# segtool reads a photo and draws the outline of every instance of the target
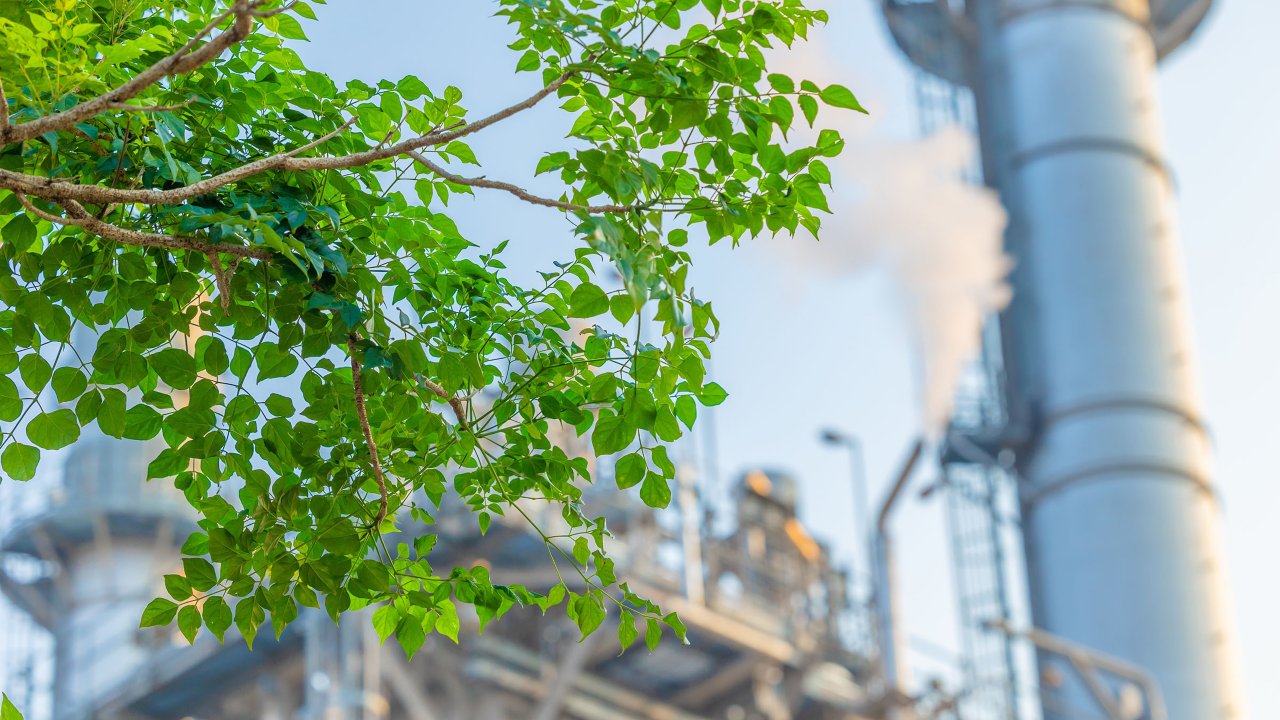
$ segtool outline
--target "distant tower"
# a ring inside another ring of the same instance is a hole
[[[1015,300],[1002,320],[1010,427],[1003,444],[1016,450],[1033,617],[1040,629],[1139,666],[1155,677],[1173,720],[1240,718],[1217,528],[1219,507],[1207,473],[1208,444],[1200,417],[1169,171],[1164,160],[1155,85],[1156,62],[1187,39],[1208,12],[1210,0],[883,0],[883,9],[895,41],[921,69],[974,91],[986,182],[999,191],[1011,217],[1006,249],[1016,259]],[[1042,656],[1041,673],[1065,679],[1043,702],[1048,720],[1106,717],[1068,666]]]
[[[0,540],[0,554],[33,558],[44,569],[40,574],[16,578],[6,577],[0,587],[53,636],[56,651],[52,695],[54,720],[80,720],[95,716],[94,709],[110,703],[111,695],[125,685],[143,680],[137,673],[154,650],[176,642],[169,629],[139,630],[142,608],[152,599],[165,593],[160,581],[162,574],[175,571],[180,544],[195,527],[190,508],[169,482],[144,483],[148,463],[159,449],[156,444],[113,440],[91,426],[68,453],[61,483],[51,491],[45,510],[6,529]]]

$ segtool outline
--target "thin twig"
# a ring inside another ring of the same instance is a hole
[[[9,104],[5,93],[2,79],[0,79],[0,133],[2,133],[10,126]]]
[[[155,105],[145,106],[133,105],[125,102],[113,103],[107,106],[107,109],[131,112],[171,112],[185,108],[194,102],[196,98],[192,97],[180,103],[167,105]]]
[[[369,452],[374,478],[380,493],[379,510],[373,524],[374,529],[380,527],[388,512],[388,490],[377,448],[368,419],[363,381],[363,370],[357,345],[357,336],[353,333],[348,335],[347,343],[352,371],[353,390],[357,416]]]
[[[468,178],[453,173],[433,162],[419,152],[411,152],[407,155],[433,173],[452,183],[467,186],[501,190],[532,204],[575,212],[581,212],[591,214],[607,214],[622,213],[641,208],[640,204],[624,205],[604,205],[596,206],[575,204],[534,195],[511,183],[489,180],[485,178]]]
[[[428,378],[419,376],[419,378],[426,388],[449,404],[455,415],[461,427],[470,433],[471,428],[467,418],[466,406],[462,399],[448,393],[442,386]]]

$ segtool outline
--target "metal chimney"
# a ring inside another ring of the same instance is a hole
[[[1000,191],[1012,219],[1005,243],[1016,260],[1014,303],[1002,320],[1012,432],[1017,450],[1032,609],[1037,627],[1073,643],[1134,664],[1153,676],[1167,702],[1170,720],[1241,718],[1218,537],[1218,504],[1207,471],[1208,443],[1200,415],[1172,198],[1174,185],[1164,160],[1155,86],[1155,64],[1189,37],[1208,11],[1209,0],[884,0],[883,9],[896,43],[925,71],[975,90],[986,181]],[[1042,684],[1046,720],[1107,717],[1072,669],[1042,654],[1041,675],[1062,680]]]

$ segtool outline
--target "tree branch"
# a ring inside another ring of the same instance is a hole
[[[0,135],[6,132],[10,125],[9,106],[5,92],[2,78],[0,78]]]
[[[350,127],[354,118],[322,138],[290,151],[260,159],[192,184],[167,190],[107,188],[103,186],[72,183],[0,169],[0,188],[11,190],[55,201],[69,200],[93,204],[175,204],[210,193],[220,188],[273,169],[296,172],[341,169],[363,166],[385,159],[402,156],[425,147],[444,144],[482,130],[533,106],[558,90],[576,71],[570,70],[525,100],[455,130],[437,131],[395,144],[346,155],[299,158],[295,156],[316,147]],[[24,128],[34,123],[25,123],[14,128]]]
[[[269,250],[225,243],[207,243],[195,237],[149,233],[119,227],[101,220],[91,214],[81,205],[73,200],[62,200],[57,202],[69,213],[66,217],[53,214],[36,207],[25,194],[18,192],[17,197],[28,211],[40,218],[59,225],[80,227],[93,234],[103,238],[130,245],[197,252],[204,255],[225,254],[246,258],[268,261],[274,256]]]
[[[600,214],[623,213],[644,207],[640,204],[624,205],[602,205],[596,206],[575,204],[534,195],[511,183],[489,180],[485,178],[469,178],[457,175],[436,164],[420,153],[410,151],[409,156],[430,171],[448,181],[460,185],[500,190],[504,191],[532,204],[575,212],[582,212],[590,214]]]
[[[449,394],[441,385],[424,376],[419,376],[419,378],[426,388],[449,404],[461,427],[469,432],[471,430],[469,422],[467,419],[466,406],[462,399]]]
[[[24,142],[50,132],[64,130],[134,97],[147,88],[167,77],[192,71],[211,61],[231,46],[243,40],[251,31],[254,12],[266,0],[237,0],[233,6],[216,17],[176,52],[159,61],[132,79],[113,90],[78,104],[64,111],[16,125],[0,125],[0,145]],[[229,17],[234,17],[233,26],[197,48],[198,43]]]
[[[348,335],[347,343],[352,371],[353,390],[358,421],[361,427],[370,457],[373,475],[380,493],[379,510],[373,524],[374,529],[380,527],[388,512],[388,490],[387,485],[370,425],[368,421],[363,380],[363,370],[357,345],[357,336],[353,333]]]

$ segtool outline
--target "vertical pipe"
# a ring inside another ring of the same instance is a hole
[[[1170,720],[1230,719],[1240,717],[1218,539],[1218,507],[1207,473],[1208,444],[1200,421],[1183,280],[1173,218],[1171,181],[1163,160],[1154,77],[1156,58],[1146,0],[970,0],[970,14],[978,31],[977,80],[990,179],[999,187],[1013,219],[1008,250],[1017,258],[1014,305],[1005,317],[1014,412],[1024,412],[1032,434],[1019,460],[1033,614],[1037,625],[1060,637],[1138,665],[1153,675],[1168,702]],[[1065,707],[1088,707],[1084,687],[1070,683],[1062,690]],[[1047,720],[1066,717],[1046,708]]]
[[[884,683],[883,690],[889,699],[887,710],[888,720],[904,720],[912,716],[901,707],[910,681],[909,668],[905,661],[905,636],[900,607],[894,552],[889,522],[899,500],[923,451],[924,439],[916,439],[879,511],[874,544],[875,550],[875,593],[881,676]]]

